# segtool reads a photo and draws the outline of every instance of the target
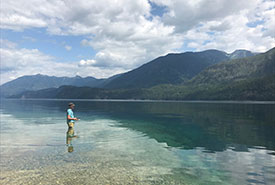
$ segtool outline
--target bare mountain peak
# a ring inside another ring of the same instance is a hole
[[[235,59],[247,57],[254,56],[255,54],[250,51],[243,49],[239,49],[237,50],[236,50],[233,52],[229,54],[230,59]]]

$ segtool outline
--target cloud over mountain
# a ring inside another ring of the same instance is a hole
[[[43,28],[46,32],[46,34],[58,36],[83,36],[81,44],[86,47],[90,47],[91,51],[95,51],[95,55],[92,57],[75,61],[73,65],[80,66],[79,70],[84,74],[84,69],[83,61],[95,61],[84,66],[93,70],[96,77],[103,73],[110,74],[111,68],[116,68],[113,73],[120,71],[127,71],[143,64],[158,56],[173,52],[189,50],[203,50],[213,48],[231,52],[238,48],[256,51],[265,51],[275,46],[274,36],[275,38],[274,1],[270,0],[252,0],[248,2],[244,0],[235,0],[231,1],[223,0],[204,0],[196,1],[174,0],[124,0],[114,1],[110,0],[94,1],[90,1],[80,0],[76,2],[72,0],[63,1],[59,0],[53,1],[42,0],[42,1],[31,0],[27,1],[19,0],[10,0],[1,2],[1,29],[17,31],[23,31],[32,29]],[[65,49],[70,50],[76,46],[71,45]],[[154,13],[156,9],[160,13]]]
[[[96,76],[100,78],[111,76],[113,72],[117,73],[121,73],[123,70],[119,68],[115,68],[107,70],[102,71],[100,68],[87,65],[87,64],[82,62],[83,65],[79,65],[75,62],[68,62],[66,63],[56,62],[54,57],[45,54],[36,49],[17,48],[15,43],[1,40],[2,43],[5,42],[0,49],[1,61],[1,66],[0,70],[1,72],[0,85],[6,82],[14,79],[20,76],[27,75],[31,75],[40,73],[41,74],[53,75],[61,77],[62,76],[70,76],[70,77],[78,75],[85,76]],[[87,63],[89,64],[89,60]]]

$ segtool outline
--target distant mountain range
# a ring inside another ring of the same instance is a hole
[[[123,88],[117,89],[96,88],[86,87],[64,86],[36,91],[28,91],[12,97],[17,98],[53,98],[106,99],[144,99],[167,100],[254,100],[275,101],[275,48],[274,48],[265,53],[243,58],[235,59],[229,61],[219,62],[213,62],[216,64],[209,65],[196,75],[189,80],[183,80],[183,83],[179,84],[160,84],[147,88]],[[110,83],[124,75],[123,74],[110,81]],[[149,79],[143,83],[146,83],[151,80]]]
[[[113,76],[107,79],[97,79],[93,77],[89,77],[83,78],[79,76],[70,78],[68,77],[57,77],[38,74],[39,75],[25,76],[21,77],[6,83],[1,86],[1,97],[7,97],[22,93],[26,91],[33,91],[50,88],[57,88],[65,85],[81,87],[93,87],[113,89],[143,88],[147,88],[162,84],[181,84],[189,80],[208,66],[232,59],[250,56],[254,56],[255,54],[246,50],[237,50],[230,54],[222,51],[214,50],[206,50],[208,51],[196,52],[189,52],[178,54],[170,54],[158,58],[150,62],[145,64],[138,68],[126,73]]]
[[[50,88],[56,88],[61,86],[64,85],[83,86],[96,87],[103,83],[106,80],[102,79],[98,79],[91,77],[83,78],[79,76],[73,77],[72,78],[68,77],[59,77],[36,74],[38,75],[23,76],[11,81],[1,85],[1,95],[2,97],[6,97],[21,93],[27,91],[32,91]]]
[[[146,88],[155,86],[161,84],[181,84],[191,79],[192,78],[208,66],[233,59],[241,58],[256,55],[251,52],[246,50],[237,50],[230,54],[228,54],[225,52],[217,50],[208,50],[200,52],[187,52],[179,54],[169,54],[165,56],[160,57],[150,62],[145,64],[140,67],[129,72],[123,74],[117,78],[111,81],[104,86],[106,88]]]

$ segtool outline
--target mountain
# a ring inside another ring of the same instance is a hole
[[[50,88],[56,88],[60,86],[67,85],[77,86],[79,87],[83,86],[113,89],[122,88],[148,88],[156,85],[165,84],[181,84],[189,80],[207,67],[220,62],[229,60],[231,58],[237,58],[254,55],[250,51],[242,50],[237,50],[230,54],[228,54],[222,51],[214,50],[206,50],[208,51],[196,52],[189,52],[178,54],[170,54],[160,57],[129,72],[122,74],[115,75],[107,79],[97,79],[92,77],[82,78],[78,76],[72,78],[66,77],[59,77],[40,75],[24,76],[6,83],[1,86],[1,97],[6,97],[21,93],[25,91],[32,91]]]
[[[249,51],[243,50],[237,50],[231,54],[227,54],[226,52],[215,50],[207,50],[200,52],[187,52],[179,54],[170,54],[157,58],[150,62],[145,64],[140,67],[129,72],[123,74],[103,86],[105,88],[113,89],[124,88],[148,88],[156,85],[163,84],[181,84],[189,80],[200,72],[207,67],[221,62],[229,60],[232,58],[239,58],[247,56],[253,56],[254,54]]]
[[[233,81],[232,83],[222,84],[207,84],[199,86],[195,85],[164,85],[156,86],[146,90],[142,95],[142,99],[167,100],[235,100],[266,101],[275,101],[275,75],[271,75],[258,78],[250,78],[240,81]]]
[[[63,86],[56,88],[45,89],[37,91],[28,91],[17,95],[10,98],[46,98],[69,99],[123,99],[166,100],[244,100],[267,101],[275,101],[275,75],[260,78],[244,80],[225,85],[213,86],[211,85],[202,87],[202,86],[165,85],[161,85],[146,89],[103,89],[87,87]]]
[[[235,59],[211,65],[204,69],[190,80],[186,81],[184,84],[176,85],[171,84],[159,85],[149,88],[110,89],[104,89],[85,87],[64,86],[57,88],[46,89],[38,91],[29,91],[13,97],[16,98],[55,98],[104,99],[144,99],[167,100],[252,100],[275,101],[275,48],[274,48],[265,53],[240,59]],[[116,76],[115,80],[119,78],[124,74]]]
[[[244,50],[235,50],[234,52],[228,55],[230,59],[235,59],[248,57],[256,55],[257,54],[250,52],[252,51]]]
[[[227,62],[220,63],[209,67],[204,70],[192,79],[190,83],[194,85],[219,84],[231,83],[234,81],[238,81],[245,80],[249,78],[258,78],[266,76],[275,74],[275,48],[274,48],[263,54],[259,54],[255,56],[232,60]]]
[[[25,91],[33,91],[43,89],[51,88],[55,88],[64,85],[85,86],[93,87],[98,86],[105,81],[103,80],[105,79],[98,79],[91,77],[81,78],[83,77],[78,76],[70,78],[71,77],[59,77],[36,74],[38,75],[23,76],[11,81],[4,84],[0,86],[1,90],[1,97],[5,97],[10,96],[21,93]]]
[[[160,99],[187,100],[252,100],[275,101],[275,47],[265,53],[240,59],[236,59],[220,63],[210,66],[204,70],[187,82],[180,86],[170,85],[161,85],[149,89],[145,98]]]

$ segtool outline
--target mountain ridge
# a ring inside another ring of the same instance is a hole
[[[147,88],[152,87],[156,85],[163,84],[181,84],[190,79],[207,67],[214,64],[228,60],[230,60],[231,55],[237,58],[245,56],[251,56],[255,55],[251,52],[246,50],[237,50],[230,54],[219,50],[212,49],[208,50],[197,52],[171,53],[157,58],[133,70],[123,74],[119,77],[102,87],[111,89],[122,88]]]
[[[83,86],[103,88],[114,89],[125,88],[123,89],[132,88],[150,88],[157,85],[166,84],[171,84],[178,85],[190,80],[192,78],[206,68],[214,64],[229,60],[231,55],[235,57],[240,57],[249,55],[253,55],[252,52],[245,50],[237,50],[230,54],[218,50],[213,49],[197,52],[171,53],[164,56],[161,56],[139,67],[128,72],[112,76],[106,79],[97,79],[93,77],[89,77],[83,78],[79,76],[71,77],[59,77],[43,75],[39,74],[20,77],[10,82],[5,83],[1,87],[1,96],[7,97],[27,91],[40,90],[50,88],[55,88],[66,85],[71,85],[80,87]]]
[[[226,83],[234,81],[242,80],[248,77],[252,78],[261,77],[265,75],[270,75],[275,74],[275,48],[273,48],[268,51],[264,53],[253,56],[231,60],[225,63],[220,63],[209,67],[205,69],[200,73],[189,81],[189,83],[198,85],[203,84],[209,84]]]
[[[97,79],[93,77],[87,77],[83,78],[79,76],[71,77],[60,77],[44,75],[40,74],[35,74],[37,75],[28,75],[22,76],[12,81],[6,83],[0,86],[1,88],[1,97],[5,97],[13,95],[24,92],[24,91],[37,90],[58,87],[64,85],[84,86],[88,86],[92,87],[97,86],[105,80],[103,79]]]
[[[31,91],[12,97],[15,98],[59,98],[94,99],[135,99],[168,100],[246,100],[269,101],[275,101],[275,72],[274,68],[275,64],[275,48],[274,48],[265,53],[258,55],[241,59],[235,59],[216,64],[205,69],[192,79],[184,84],[179,85],[167,84],[158,85],[150,88],[111,89],[105,89],[85,87],[63,86],[58,88],[35,91]],[[218,74],[222,74],[227,71],[228,73],[228,67],[224,68],[223,65],[227,65],[232,66],[232,68],[227,75],[227,72],[224,80],[220,81],[215,80],[216,78],[215,73],[208,73],[208,71],[217,68],[221,70]],[[255,69],[253,73],[249,70],[240,71],[243,72],[241,80],[233,80],[227,76],[239,74],[237,69],[245,69],[245,65],[250,69]],[[206,78],[214,79],[213,81],[209,80],[203,81],[199,80],[195,81],[198,76],[200,80]],[[208,75],[212,75],[212,77],[208,77]],[[238,66],[243,64],[243,67]]]

